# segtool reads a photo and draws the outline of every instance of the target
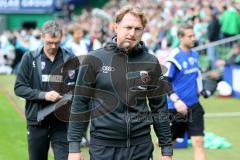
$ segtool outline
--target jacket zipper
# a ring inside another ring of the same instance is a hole
[[[126,72],[127,76],[126,74],[127,79],[126,88],[126,99],[127,103],[126,108],[127,106],[126,111],[126,116],[127,130],[127,147],[130,147],[131,143],[130,142],[130,120],[129,113],[128,100],[129,102],[128,97],[128,55],[126,55]]]

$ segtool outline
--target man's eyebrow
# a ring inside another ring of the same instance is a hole
[[[60,43],[62,41],[46,41],[44,42],[51,43]]]
[[[137,29],[143,29],[143,27],[138,26],[140,27],[136,26],[126,25],[123,25],[123,27],[129,27]]]

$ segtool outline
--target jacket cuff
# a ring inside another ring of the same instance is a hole
[[[80,149],[80,142],[69,142],[69,153],[77,153],[81,152]]]
[[[38,97],[40,100],[44,100],[45,98],[46,92],[40,92]]]
[[[173,154],[173,147],[171,146],[163,146],[165,147],[161,147],[161,151],[163,156],[172,156]]]

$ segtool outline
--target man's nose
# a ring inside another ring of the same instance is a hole
[[[196,41],[196,37],[194,35],[192,38],[192,41]]]
[[[135,29],[131,29],[129,33],[129,35],[134,36],[135,32]]]
[[[50,46],[53,48],[57,48],[57,44],[54,44],[54,43]]]

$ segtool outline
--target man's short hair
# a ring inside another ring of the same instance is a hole
[[[185,30],[189,29],[193,29],[193,26],[189,24],[181,24],[178,29],[178,34],[177,32],[178,37],[184,37],[185,35]]]
[[[52,37],[56,37],[58,35],[63,35],[63,32],[62,27],[58,21],[54,20],[50,20],[46,22],[45,22],[42,28],[42,35],[48,34]]]
[[[146,26],[147,20],[145,15],[142,10],[138,7],[132,6],[133,5],[128,5],[126,6],[125,6],[118,11],[115,16],[116,18],[115,17],[115,22],[117,23],[121,22],[121,21],[126,14],[129,13],[130,13],[140,18],[143,26],[144,27]]]

